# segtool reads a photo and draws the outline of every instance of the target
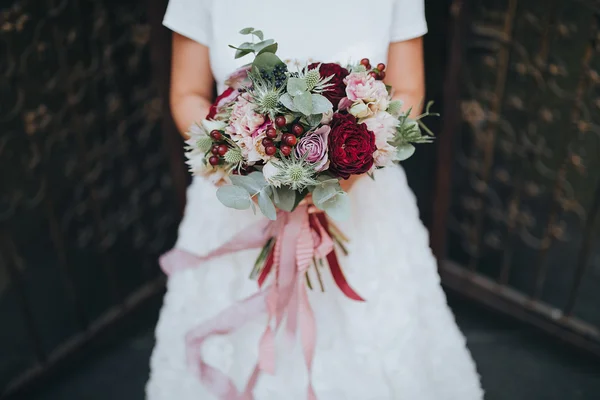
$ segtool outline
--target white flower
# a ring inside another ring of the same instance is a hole
[[[387,167],[393,165],[396,155],[397,150],[393,145],[387,144],[386,146],[379,148],[373,153],[374,163],[375,167]]]
[[[213,130],[223,130],[225,129],[227,125],[225,122],[206,119],[202,121],[202,125],[208,134],[209,133]]]
[[[349,113],[359,119],[368,117],[371,113],[370,108],[369,110],[368,106],[364,103],[360,101],[355,103],[354,104],[349,110]]]
[[[333,110],[331,110],[323,114],[322,117],[320,124],[323,125],[327,125],[332,121],[333,115]]]
[[[397,128],[399,124],[399,120],[391,115],[389,112],[381,111],[371,117],[361,121],[366,125],[368,129],[374,133],[376,141],[376,145],[378,149],[382,149],[388,145],[388,141],[394,137]]]
[[[276,187],[280,187],[281,186],[281,182],[277,178],[278,173],[279,175],[280,170],[270,161],[268,162],[267,162],[263,168],[262,172],[265,179],[269,184]]]

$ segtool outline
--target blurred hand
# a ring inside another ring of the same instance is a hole
[[[361,174],[363,175],[351,175],[349,179],[340,181],[340,184],[343,190],[347,193],[349,193],[349,192],[354,185],[359,179],[363,178],[367,175],[365,174]]]

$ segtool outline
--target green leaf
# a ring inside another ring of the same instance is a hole
[[[271,53],[275,54],[276,53],[278,49],[278,44],[276,43],[272,43],[274,44],[271,44],[262,48],[262,49],[257,52],[257,54],[267,53]]]
[[[263,32],[260,30],[256,30],[252,32],[251,33],[257,37],[258,37],[258,39],[262,41],[264,38]]]
[[[334,108],[333,107],[332,103],[325,97],[319,94],[312,94],[313,112],[315,114],[325,113],[330,111]]]
[[[217,191],[217,197],[221,203],[228,207],[240,210],[244,210],[250,207],[252,202],[250,198],[250,195],[247,190],[241,187],[229,185],[220,187]]]
[[[322,119],[322,114],[318,113],[319,114],[312,114],[306,117],[307,124],[311,126],[312,127],[317,127]]]
[[[260,192],[268,184],[264,179],[261,172],[254,172],[260,175],[260,180],[253,177],[249,175],[248,176],[236,175],[231,175],[230,178],[233,185],[244,188],[248,193],[253,194]]]
[[[287,86],[287,92],[292,96],[298,96],[306,92],[307,90],[307,83],[305,79],[304,79],[292,77],[288,79]]]
[[[279,100],[285,107],[291,111],[296,112],[299,110],[297,108],[294,104],[293,98],[291,97],[289,93],[284,93],[284,94],[280,96]]]
[[[285,65],[275,54],[267,52],[257,55],[253,63],[253,68],[257,68],[260,71],[264,71],[270,74],[276,66],[281,65]]]
[[[296,199],[296,191],[286,187],[282,187],[280,188],[273,188],[274,194],[275,204],[278,208],[282,210],[291,212],[294,208]]]
[[[313,114],[313,108],[312,97],[311,93],[307,92],[303,92],[303,93],[299,95],[294,97],[294,104],[299,111],[305,115],[309,115]]]
[[[235,59],[238,59],[243,57],[253,52],[253,50],[244,49],[242,50],[237,50],[235,54]]]
[[[267,186],[268,186],[268,184],[264,177],[263,173],[258,171],[254,171],[248,175],[256,184],[261,186],[261,189]]]
[[[324,210],[324,205],[327,201],[331,199],[341,192],[341,188],[337,179],[335,182],[327,183],[323,183],[315,187],[312,193],[314,205],[318,208]]]
[[[239,31],[239,33],[243,35],[247,35],[253,32],[254,30],[255,29],[251,27],[247,27]]]
[[[258,53],[259,52],[264,48],[269,46],[275,43],[273,39],[267,39],[269,40],[262,41],[253,45],[252,44],[252,49]]]
[[[258,197],[258,204],[261,211],[265,216],[271,220],[276,220],[277,216],[276,210],[274,205],[269,195],[270,189],[268,186],[259,192]]]
[[[413,145],[409,144],[405,144],[405,145],[398,147],[395,159],[397,161],[403,161],[409,158],[413,155],[415,151],[415,147]]]
[[[343,221],[348,219],[351,212],[351,208],[350,199],[346,192],[338,192],[335,196],[324,203],[322,209],[326,212],[328,216],[337,221]]]

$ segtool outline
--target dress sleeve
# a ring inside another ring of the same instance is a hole
[[[209,46],[212,38],[211,0],[169,0],[167,10],[163,20],[163,25],[175,32],[187,37],[195,41],[204,45]]]
[[[422,36],[427,33],[427,25],[425,15],[425,11],[424,0],[394,0],[393,14],[390,35],[390,42],[397,42],[416,38]]]

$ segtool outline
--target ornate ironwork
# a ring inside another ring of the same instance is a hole
[[[0,392],[12,390],[81,344],[117,316],[123,316],[142,299],[161,290],[161,277],[156,262],[159,255],[173,244],[181,209],[174,186],[181,178],[170,164],[162,129],[169,124],[164,93],[164,76],[154,79],[156,72],[164,73],[166,68],[157,64],[157,48],[150,42],[166,44],[158,19],[151,25],[148,21],[148,10],[157,8],[144,2],[122,1],[117,3],[104,1],[62,0],[43,2],[16,0],[0,7],[0,170],[3,178],[0,188],[0,307],[4,320],[0,345]]]
[[[455,31],[464,33],[455,49],[465,55],[461,65],[451,65],[450,70],[457,76],[461,94],[461,117],[451,150],[454,155],[447,237],[434,236],[437,253],[454,262],[442,262],[442,274],[449,283],[483,300],[506,310],[505,304],[519,305],[520,309],[511,313],[536,313],[535,323],[541,326],[545,324],[541,314],[560,326],[549,330],[600,354],[600,316],[595,305],[598,301],[600,246],[592,245],[599,242],[598,211],[600,199],[600,70],[599,43],[600,35],[598,3],[587,1],[572,2],[559,0],[478,2],[455,1]],[[465,265],[465,269],[456,268],[456,264]]]

